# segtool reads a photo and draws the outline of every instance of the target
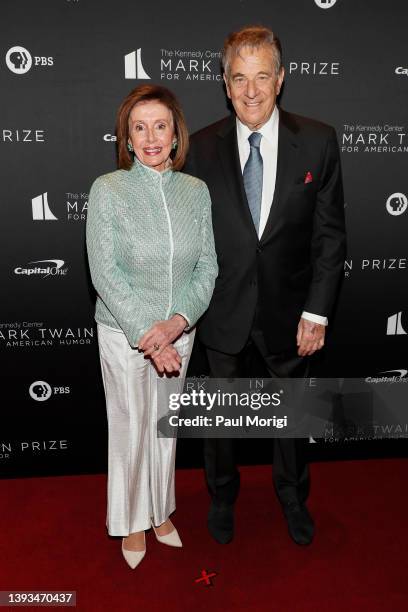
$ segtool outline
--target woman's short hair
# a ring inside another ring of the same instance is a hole
[[[127,147],[129,138],[129,116],[134,106],[140,102],[155,101],[159,102],[165,106],[171,111],[173,119],[175,132],[177,139],[177,148],[171,151],[172,167],[175,170],[180,170],[184,164],[188,150],[189,142],[188,132],[183,112],[177,99],[171,91],[163,86],[146,84],[138,86],[129,93],[123,101],[118,111],[117,117],[116,130],[118,153],[118,168],[128,170],[133,164],[133,155],[129,152]]]
[[[262,46],[268,46],[272,48],[274,59],[274,66],[276,75],[278,75],[282,66],[282,47],[279,39],[273,31],[263,26],[247,26],[236,32],[231,33],[225,40],[222,55],[222,66],[227,79],[230,77],[230,67],[233,57],[239,55],[242,49],[246,47],[257,49]]]

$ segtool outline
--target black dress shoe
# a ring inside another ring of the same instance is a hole
[[[216,504],[213,500],[210,506],[207,523],[209,531],[213,538],[220,544],[227,544],[232,540],[234,533],[234,506],[225,504]]]
[[[283,511],[288,523],[288,530],[291,537],[296,544],[301,545],[307,545],[312,542],[314,534],[314,523],[312,518],[310,515],[306,506],[296,501],[293,501],[283,505]]]

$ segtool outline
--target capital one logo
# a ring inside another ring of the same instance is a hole
[[[19,46],[14,46],[7,51],[6,58],[6,63],[9,69],[14,73],[19,75],[24,74],[29,71],[32,65],[32,57],[29,51],[23,47]]]
[[[43,381],[35,381],[30,385],[29,390],[29,394],[31,398],[37,401],[44,401],[48,400],[51,396],[52,392],[51,386],[47,382]]]
[[[400,75],[408,76],[408,68],[400,66],[395,69],[395,74]]]
[[[49,207],[47,193],[46,191],[45,193],[36,197],[32,199],[32,214],[33,220],[39,221],[48,220],[57,220],[57,218],[51,211]]]
[[[125,79],[149,79],[151,78],[144,69],[141,58],[141,48],[140,48],[124,56],[125,68]]]
[[[394,377],[396,372],[399,374],[398,378],[403,378],[407,375],[408,371],[407,369],[393,369],[395,370],[391,370],[380,372],[380,374],[390,374],[394,373]]]
[[[14,274],[25,276],[30,276],[32,275],[44,278],[58,276],[66,276],[68,269],[65,265],[65,261],[57,259],[48,259],[46,260],[38,260],[29,262],[26,267],[19,266],[14,269]],[[46,264],[41,266],[35,264]]]
[[[407,335],[407,333],[404,329],[401,321],[402,315],[402,311],[399,312],[388,317],[387,324],[387,335]]]
[[[324,9],[328,9],[332,7],[336,2],[338,0],[315,0],[315,4],[320,8]]]
[[[395,193],[390,195],[386,203],[386,208],[389,214],[394,216],[398,216],[404,213],[408,206],[408,200],[405,194],[401,193]]]

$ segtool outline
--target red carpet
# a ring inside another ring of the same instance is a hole
[[[0,590],[77,590],[77,609],[84,612],[105,611],[219,611],[338,612],[400,612],[408,610],[407,552],[408,548],[407,507],[407,460],[394,460],[345,462],[312,465],[312,489],[309,506],[316,520],[317,534],[311,547],[301,548],[292,543],[271,485],[271,469],[265,466],[243,468],[241,492],[237,509],[237,535],[231,544],[223,546],[212,541],[205,527],[208,499],[201,470],[177,471],[177,512],[173,517],[184,543],[184,549],[173,549],[159,544],[150,531],[147,537],[147,556],[134,572],[127,567],[120,553],[120,540],[105,536],[105,476],[84,476],[0,481],[2,497],[1,520],[1,569]],[[218,572],[210,588],[195,582],[202,569]]]

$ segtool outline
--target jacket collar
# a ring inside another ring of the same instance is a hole
[[[282,220],[280,215],[295,180],[297,169],[297,158],[299,150],[298,135],[299,129],[290,114],[280,109],[279,117],[278,146],[278,151],[276,177],[275,190],[269,216],[263,233],[260,239],[262,244],[268,241],[277,231]]]
[[[135,155],[133,164],[129,170],[132,175],[136,175],[142,178],[147,181],[160,184],[160,183],[165,184],[170,180],[173,174],[173,170],[171,166],[168,168],[160,172],[140,162],[140,161]]]
[[[218,138],[217,143],[217,148],[220,161],[225,180],[228,187],[228,191],[231,195],[231,201],[243,219],[245,225],[251,234],[254,240],[258,239],[249,208],[246,196],[240,164],[239,155],[235,115],[233,114],[224,121],[217,133]]]

